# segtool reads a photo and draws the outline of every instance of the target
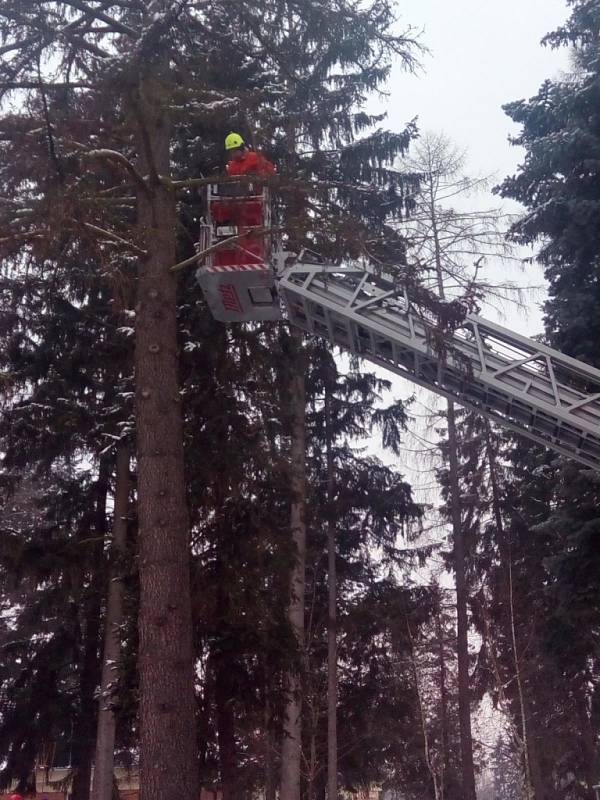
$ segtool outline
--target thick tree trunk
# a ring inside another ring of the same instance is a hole
[[[139,120],[139,172],[148,176],[149,191],[138,188],[138,223],[148,255],[140,261],[137,290],[135,355],[138,488],[140,603],[139,632],[140,723],[141,768],[140,781],[142,800],[192,800],[198,796],[197,736],[195,710],[193,641],[190,593],[190,555],[189,526],[185,489],[181,399],[179,394],[178,373],[176,281],[168,269],[176,260],[176,208],[174,195],[160,183],[159,176],[168,175],[170,163],[170,126],[166,111],[159,106],[162,95],[160,81],[146,77],[141,80],[139,94],[134,100]]]
[[[531,783],[535,800],[556,800],[557,794],[554,789],[552,768],[548,769],[543,766],[540,749],[544,747],[544,742],[547,736],[547,731],[539,731],[529,704],[527,693],[523,692],[523,712],[525,717],[528,734],[528,750],[531,775]]]
[[[118,664],[120,656],[120,637],[119,628],[123,619],[122,596],[122,585],[119,577],[120,565],[126,546],[127,518],[130,486],[129,473],[129,448],[127,444],[121,443],[117,451],[116,464],[113,529],[106,611],[103,655],[93,780],[92,785],[92,800],[112,800],[114,776],[114,754],[116,722],[111,706],[111,687],[118,676]]]
[[[236,800],[236,791],[237,759],[235,737],[235,719],[232,704],[232,692],[230,682],[231,669],[226,657],[222,654],[215,658],[215,696],[216,716],[221,782],[221,800]]]
[[[308,739],[308,756],[306,768],[306,800],[316,800],[317,796],[317,775],[319,766],[317,748],[317,736],[319,724],[319,699],[311,691],[310,700],[304,704],[309,707],[308,722],[308,732],[304,731],[305,739]],[[305,720],[307,715],[305,711]]]
[[[593,787],[600,781],[600,776],[598,768],[598,758],[596,744],[596,736],[591,722],[586,699],[586,690],[585,681],[581,681],[581,686],[575,687],[575,714],[581,733],[581,739],[583,759],[583,775],[587,788],[586,800],[595,800]]]
[[[212,715],[214,692],[214,672],[210,664],[210,657],[206,663],[205,678],[202,689],[202,694],[199,706],[198,733],[198,741],[199,783],[201,787],[212,778],[211,748],[213,740],[212,719]]]
[[[306,537],[305,508],[306,496],[305,453],[306,424],[305,417],[306,409],[305,366],[301,338],[297,332],[291,332],[292,361],[290,365],[289,400],[291,407],[291,433],[290,476],[292,496],[290,519],[291,532],[295,548],[295,563],[290,576],[290,594],[288,618],[296,638],[299,663],[287,672],[284,682],[286,697],[281,754],[280,800],[300,800],[301,792],[302,716],[302,664],[304,648],[304,616]]]
[[[95,513],[94,536],[96,540],[88,557],[87,569],[90,575],[89,585],[84,590],[85,597],[81,673],[79,689],[79,709],[73,730],[72,760],[73,776],[71,795],[73,800],[89,800],[90,795],[97,709],[95,695],[98,683],[100,662],[99,658],[102,587],[104,577],[103,560],[104,542],[107,530],[106,511],[106,503],[108,491],[109,468],[106,461],[102,461],[99,470]]]
[[[275,737],[274,733],[270,697],[270,687],[266,684],[265,691],[264,726],[265,745],[264,762],[264,800],[276,800],[277,790],[277,784],[275,764]]]
[[[89,800],[90,796],[96,720],[96,707],[95,693],[98,681],[99,665],[100,621],[100,600],[97,604],[90,599],[85,618],[85,640],[79,692],[79,712],[73,728],[72,760],[73,778],[71,793],[72,800]]]
[[[227,570],[226,556],[222,550],[223,544],[231,533],[227,528],[227,520],[225,507],[227,476],[221,472],[214,475],[214,505],[218,545],[216,553],[215,572],[216,586],[215,609],[215,619],[224,636],[215,646],[212,657],[214,676],[214,693],[221,791],[222,800],[236,800],[237,782],[237,753],[235,733],[236,725],[234,704],[235,700],[235,686],[233,680],[235,666],[235,654],[231,651],[232,644],[228,637],[227,631],[234,613],[231,608],[229,590],[231,579]]]
[[[468,591],[466,577],[466,556],[462,523],[460,492],[458,473],[459,467],[454,403],[448,401],[447,413],[448,430],[449,476],[450,477],[452,524],[454,545],[453,550],[456,587],[457,629],[458,699],[463,792],[464,800],[476,800],[475,776],[474,771],[471,720],[469,672],[468,621]]]
[[[328,677],[327,710],[328,731],[327,744],[327,800],[338,800],[338,776],[337,712],[338,694],[337,633],[337,583],[336,560],[336,525],[334,505],[335,482],[331,424],[331,398],[327,388],[325,398],[327,478],[327,496],[328,510],[327,533],[328,571]]]

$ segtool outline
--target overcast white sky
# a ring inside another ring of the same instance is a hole
[[[422,131],[443,131],[459,146],[469,151],[468,173],[474,175],[497,175],[497,181],[514,172],[524,152],[509,145],[507,138],[517,130],[501,109],[504,103],[534,95],[543,81],[556,76],[569,64],[566,50],[555,51],[540,46],[541,37],[565,21],[570,13],[565,0],[397,0],[403,22],[422,31],[422,42],[431,52],[423,58],[423,70],[413,77],[398,68],[394,71],[387,105],[389,128],[399,130],[415,116]],[[432,394],[418,390],[419,401],[412,410],[416,417],[406,442],[402,465],[422,500],[433,500],[437,494],[431,468],[410,451],[420,449],[437,436],[426,429],[424,415],[437,401]],[[530,304],[529,314],[507,307],[502,323],[529,336],[542,331],[542,315],[539,307],[544,298],[541,292]],[[510,279],[525,285],[542,285],[543,279],[539,268],[529,267],[523,273],[511,270]],[[403,398],[415,391],[415,387],[402,379],[394,379],[394,394]],[[486,207],[497,207],[501,202],[500,198],[488,196],[474,201]],[[506,210],[519,210],[515,204],[505,204]]]
[[[569,13],[565,0],[434,0],[397,0],[402,22],[422,32],[421,40],[431,53],[422,57],[422,69],[415,75],[408,74],[399,67],[394,70],[387,105],[389,127],[398,130],[415,116],[422,131],[442,131],[469,154],[468,171],[470,175],[495,175],[498,182],[514,171],[524,152],[510,145],[507,138],[518,130],[502,110],[504,103],[534,95],[543,81],[560,73],[567,65],[568,53],[564,50],[555,50],[539,45],[543,36],[564,22]],[[528,319],[521,313],[510,314],[501,321],[529,334],[541,331],[540,295],[538,302],[532,302]],[[510,274],[511,280],[528,285],[538,285],[544,282],[539,269],[529,268],[524,274]],[[486,207],[496,207],[503,201],[489,195],[473,201]],[[517,211],[516,204],[504,202],[505,210]]]
[[[423,31],[422,40],[432,54],[423,58],[423,71],[414,77],[406,75],[399,68],[394,73],[388,110],[391,127],[400,127],[415,115],[422,130],[442,130],[460,145],[469,148],[474,172],[497,173],[500,178],[513,170],[520,152],[507,144],[507,137],[515,130],[501,108],[504,103],[534,95],[544,79],[555,75],[568,64],[565,50],[553,50],[539,45],[543,35],[559,25],[569,16],[565,0],[410,0],[397,0],[403,22]]]

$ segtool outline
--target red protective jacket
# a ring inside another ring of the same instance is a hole
[[[231,160],[227,166],[227,172],[229,176],[244,175],[251,175],[268,176],[276,173],[276,168],[267,158],[260,153],[249,149],[241,160]]]

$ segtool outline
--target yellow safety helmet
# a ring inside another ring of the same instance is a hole
[[[227,151],[237,149],[243,147],[245,143],[241,135],[237,133],[233,132],[226,137],[225,142],[225,148]]]

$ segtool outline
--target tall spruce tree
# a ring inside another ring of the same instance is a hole
[[[545,306],[547,339],[566,353],[599,366],[597,349],[599,248],[597,219],[600,207],[598,191],[598,58],[600,43],[600,4],[594,0],[570,1],[571,15],[564,26],[546,37],[545,43],[553,47],[570,46],[572,67],[568,74],[557,80],[546,80],[535,97],[506,105],[507,114],[522,128],[513,141],[526,149],[526,157],[516,174],[506,179],[497,191],[522,203],[527,210],[512,228],[516,241],[540,245],[536,257],[544,267],[550,294]],[[568,690],[573,692],[573,706],[578,707],[582,740],[584,744],[586,796],[591,796],[591,785],[598,780],[598,759],[590,745],[593,738],[595,682],[587,683],[582,657],[596,661],[595,649],[589,645],[598,628],[597,588],[599,579],[598,552],[600,521],[595,511],[597,490],[595,477],[586,470],[565,464],[562,473],[553,478],[558,482],[560,502],[548,509],[544,532],[556,538],[554,552],[547,563],[553,565],[550,587],[562,611],[559,627],[565,635],[553,641],[558,650],[551,655],[558,669],[569,669]],[[558,622],[556,616],[550,608],[547,623],[551,631]],[[569,656],[565,663],[563,647],[569,640]],[[565,550],[559,543],[565,535],[570,545]],[[557,696],[555,708],[565,707]]]
[[[568,551],[574,514],[590,518],[595,501],[580,491],[585,484],[573,480],[578,471],[561,470],[560,459],[529,444],[494,432],[487,422],[470,413],[459,416],[461,480],[465,497],[466,532],[470,543],[471,582],[479,587],[471,598],[472,620],[483,641],[472,678],[478,696],[487,691],[506,718],[512,758],[522,771],[522,795],[529,798],[592,797],[595,756],[591,743],[598,725],[593,709],[597,692],[589,641],[596,628],[592,618],[579,616],[577,597],[570,598],[574,586],[558,566],[563,564],[565,551],[581,569],[581,551]],[[551,742],[547,741],[546,730],[555,731]]]
[[[405,410],[400,403],[378,409],[379,392],[391,388],[387,382],[378,380],[372,375],[353,371],[345,375],[341,374],[328,347],[321,344],[311,360],[312,368],[309,372],[309,399],[312,407],[309,413],[309,473],[311,486],[320,487],[309,495],[309,550],[312,576],[310,580],[312,636],[320,641],[319,625],[324,616],[327,642],[326,714],[327,723],[326,750],[328,795],[336,796],[338,784],[337,708],[338,702],[337,614],[339,601],[342,610],[353,582],[360,582],[358,575],[353,576],[349,560],[355,558],[357,572],[369,546],[381,550],[384,565],[394,564],[400,545],[398,534],[408,529],[410,519],[418,517],[419,511],[412,502],[406,485],[375,461],[353,452],[347,441],[373,436],[374,428],[380,428],[386,444],[398,451],[402,431],[406,423]],[[315,723],[320,707],[320,682],[311,681],[313,719],[310,751],[316,764],[321,759],[314,739],[320,735],[320,725]],[[326,610],[320,605],[325,603],[318,565],[324,550],[327,558],[327,597]],[[362,542],[357,531],[353,531],[361,519],[360,508],[365,516],[365,534]],[[369,473],[373,476],[371,492],[363,483]],[[312,665],[315,655],[307,642],[308,654]],[[323,541],[319,520],[326,535]],[[370,570],[365,562],[365,579]]]
[[[128,291],[127,260],[116,270],[112,245],[83,239],[76,243],[72,235],[57,229],[35,239],[15,235],[15,219],[21,219],[27,228],[36,214],[41,226],[48,223],[59,179],[48,148],[58,124],[62,124],[67,110],[64,101],[47,104],[47,119],[53,118],[40,135],[30,135],[40,105],[33,102],[30,115],[4,119],[2,180],[5,191],[14,191],[15,202],[2,210],[7,234],[2,243],[3,256],[1,333],[3,370],[10,380],[3,385],[4,413],[1,426],[3,475],[14,483],[17,493],[12,502],[19,504],[20,484],[32,480],[45,515],[59,522],[32,524],[13,534],[31,554],[29,566],[32,593],[45,558],[46,545],[55,551],[57,572],[73,570],[79,561],[82,581],[89,599],[79,634],[86,639],[84,662],[75,654],[71,660],[75,686],[81,679],[81,724],[77,724],[75,710],[69,724],[60,714],[50,695],[45,709],[43,695],[37,698],[47,723],[47,732],[30,734],[29,767],[46,746],[45,736],[65,742],[64,729],[75,731],[77,743],[72,749],[73,791],[78,798],[88,797],[94,745],[95,695],[98,680],[101,613],[106,578],[103,548],[110,531],[106,513],[106,497],[112,493],[113,443],[130,431],[130,347],[118,328],[125,323]],[[75,523],[62,522],[83,514],[80,505],[86,502],[90,505],[86,518],[95,520],[78,548],[71,545]],[[13,723],[29,715],[22,692],[14,705],[14,715],[6,720],[5,742],[19,738]],[[50,508],[48,504],[53,487],[40,477],[48,473],[56,476],[56,492]],[[59,488],[61,481],[82,485],[79,494]],[[27,212],[14,215],[15,207],[32,204]],[[16,777],[7,763],[6,781]],[[71,602],[67,585],[62,602]],[[97,498],[89,488],[95,483]],[[35,623],[44,626],[43,616]],[[65,619],[74,616],[66,610]]]
[[[530,779],[534,798],[582,796],[591,799],[597,764],[594,748],[590,747],[598,722],[593,710],[597,695],[591,641],[597,628],[593,603],[583,610],[579,603],[586,594],[585,582],[573,582],[573,575],[562,570],[566,557],[584,575],[593,575],[594,559],[571,547],[583,519],[594,521],[596,498],[590,496],[585,478],[577,480],[578,469],[561,469],[556,459],[521,442],[508,448],[504,457],[510,459],[504,489],[505,534],[510,544],[511,613],[513,633],[502,631],[507,609],[506,589],[492,582],[492,618],[499,629],[496,642],[505,674],[514,674],[517,665],[520,679],[509,684],[508,694],[517,728],[526,738],[530,769]],[[552,743],[548,743],[545,733],[551,726],[555,733]]]
[[[444,136],[429,134],[416,147],[410,166],[423,177],[420,189],[416,194],[413,213],[405,226],[414,257],[441,300],[459,297],[463,303],[472,304],[482,295],[485,284],[478,280],[481,264],[489,257],[501,257],[508,253],[501,232],[501,215],[498,210],[466,211],[455,207],[456,202],[481,186],[484,181],[466,177],[464,173],[464,156]],[[475,800],[476,789],[471,724],[471,684],[469,671],[468,606],[470,589],[467,575],[469,559],[463,493],[460,478],[459,437],[457,429],[457,411],[453,402],[448,400],[445,415],[447,427],[442,454],[448,467],[444,477],[446,503],[445,514],[452,527],[453,553],[452,564],[456,583],[458,694],[461,741],[463,793],[468,800]]]
[[[530,736],[531,723],[522,657],[527,644],[519,626],[522,599],[515,590],[511,526],[507,503],[506,484],[505,441],[486,420],[469,411],[457,414],[459,470],[458,479],[464,499],[464,533],[469,555],[469,582],[472,588],[470,602],[472,621],[482,640],[472,681],[475,696],[482,697],[485,692],[490,693],[494,703],[507,718],[507,725],[512,737],[516,757],[520,757],[524,776],[524,796],[533,797],[535,783],[539,775],[536,741]],[[445,494],[448,490],[448,475],[441,474]]]
[[[85,214],[80,182],[75,169],[67,173],[61,161],[67,143],[54,136],[46,90],[82,94],[89,136],[81,148],[83,157],[117,159],[134,179],[138,229],[144,249],[102,228],[101,236],[119,240],[139,256],[136,326],[136,377],[141,577],[140,646],[142,765],[142,794],[163,797],[197,793],[194,729],[193,665],[189,584],[189,554],[177,364],[175,283],[167,268],[176,261],[175,198],[162,182],[170,173],[170,120],[167,108],[174,84],[170,61],[178,13],[167,4],[138,4],[135,9],[112,5],[55,3],[40,8],[35,4],[7,3],[0,12],[0,24],[5,42],[0,80],[2,88],[40,93],[53,172],[37,205],[44,215],[20,217],[24,231],[9,230],[27,248],[32,238],[57,239],[67,229],[96,225]],[[94,152],[93,142],[115,135],[102,129],[103,109],[120,109],[126,152]],[[156,339],[160,321],[161,338]],[[46,59],[53,54],[51,67]]]
[[[382,118],[366,115],[361,107],[365,93],[382,84],[389,72],[391,57],[396,53],[410,66],[414,42],[402,35],[389,37],[382,32],[392,24],[393,14],[389,2],[358,6],[328,7],[306,2],[278,4],[257,9],[244,6],[235,21],[228,20],[223,35],[224,54],[233,34],[246,42],[250,30],[259,42],[253,54],[243,45],[245,77],[253,65],[256,73],[248,79],[248,89],[261,90],[265,103],[261,105],[247,97],[241,101],[239,116],[244,132],[260,144],[272,142],[272,152],[279,157],[283,174],[279,190],[288,245],[295,249],[306,244],[339,261],[347,255],[374,254],[385,243],[401,262],[405,253],[402,239],[385,224],[403,208],[406,178],[389,168],[395,155],[405,149],[413,129],[394,134],[380,130],[370,131]],[[296,674],[290,673],[288,723],[283,742],[283,797],[297,798],[300,790],[300,725],[301,685]],[[302,522],[303,513],[300,506],[292,519],[298,546],[298,561],[290,576],[290,615],[297,633],[299,658],[302,652],[304,528]],[[303,379],[301,354],[291,379],[299,389]],[[293,391],[298,407],[296,430],[303,437],[302,409],[298,405],[299,390]],[[302,487],[302,457],[297,455],[294,481]],[[231,69],[242,68],[241,62],[230,59],[224,74],[231,81]],[[298,438],[293,447],[295,453],[305,447]],[[291,354],[300,350],[286,351],[286,361],[293,365]]]
[[[246,5],[232,22],[227,4],[214,2],[199,10],[192,4],[173,9],[164,4],[143,2],[127,8],[116,4],[51,3],[34,15],[34,4],[8,3],[0,14],[3,37],[1,88],[31,93],[27,113],[3,119],[6,139],[25,138],[45,147],[36,164],[47,170],[47,179],[37,194],[29,191],[28,176],[5,173],[7,190],[20,199],[7,212],[7,244],[17,269],[26,259],[42,264],[50,246],[58,256],[76,252],[74,242],[109,248],[138,265],[138,302],[136,318],[136,370],[142,601],[140,670],[142,678],[142,784],[147,795],[194,792],[195,774],[192,728],[191,634],[187,582],[187,540],[176,373],[175,306],[174,282],[165,271],[176,259],[174,200],[170,181],[170,117],[183,129],[212,112],[215,98],[228,108],[240,107],[242,120],[249,110],[294,163],[294,182],[299,174],[317,199],[321,214],[311,222],[315,233],[301,235],[307,207],[294,200],[303,186],[292,185],[284,201],[296,241],[315,243],[339,257],[342,253],[377,252],[382,243],[393,244],[398,258],[403,254],[402,239],[385,226],[389,212],[398,212],[403,205],[402,177],[380,165],[407,146],[411,130],[395,135],[380,131],[358,140],[352,138],[378,120],[353,107],[388,74],[390,56],[396,53],[410,63],[412,43],[408,37],[388,35],[393,10],[388,2],[358,9],[350,4],[326,10],[320,3],[266,4],[258,19],[255,9]],[[250,62],[260,77],[242,87],[235,66]],[[298,126],[291,146],[289,114],[305,121],[309,109],[312,125]],[[179,174],[183,190],[189,173],[187,163]],[[161,321],[161,342],[154,341],[157,320]],[[223,73],[231,79],[226,94],[222,93]],[[375,180],[382,192],[365,191]],[[177,641],[179,652],[172,656],[170,642]],[[64,285],[70,285],[70,273],[64,270]],[[188,744],[171,751],[178,739]],[[156,725],[156,708],[164,721]],[[309,166],[302,174],[300,160]]]

